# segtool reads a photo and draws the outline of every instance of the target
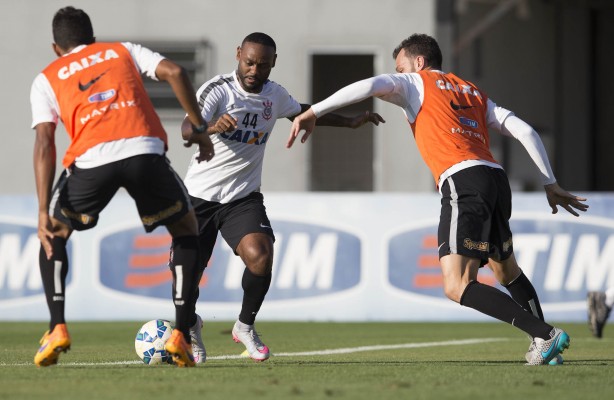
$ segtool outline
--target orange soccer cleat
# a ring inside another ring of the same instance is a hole
[[[179,329],[175,329],[165,345],[165,349],[171,356],[174,364],[175,364],[179,367],[191,367],[195,366],[195,363],[192,351],[192,347],[186,341],[183,334]]]
[[[38,367],[43,366],[43,367],[57,364],[58,359],[61,352],[67,352],[70,348],[71,344],[71,340],[65,324],[57,324],[51,333],[48,331],[44,334],[40,341],[41,346],[35,356],[34,362]]]

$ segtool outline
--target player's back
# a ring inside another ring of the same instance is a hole
[[[79,156],[89,149],[101,143],[141,136],[151,136],[158,137],[166,143],[166,134],[143,85],[141,78],[130,53],[121,43],[93,43],[57,59],[48,66],[43,72],[49,82],[57,100],[62,121],[71,140],[71,144],[66,153],[63,164],[68,167]]]

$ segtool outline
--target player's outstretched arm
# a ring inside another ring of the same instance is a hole
[[[332,95],[320,102],[315,104],[306,111],[294,118],[290,137],[288,140],[286,147],[290,148],[302,129],[305,132],[300,141],[304,144],[313,130],[317,120],[317,125],[324,125],[348,127],[357,127],[367,122],[371,122],[377,125],[385,120],[378,114],[369,112],[355,117],[351,120],[345,117],[337,116],[344,120],[338,120],[334,124],[332,120],[326,120],[327,115],[333,111],[348,105],[356,103],[369,97],[380,97],[392,92],[395,88],[395,82],[387,75],[381,75],[374,77],[365,79],[351,84],[339,90]]]
[[[322,126],[345,127],[354,129],[370,122],[377,126],[380,123],[385,123],[385,121],[381,115],[368,111],[364,112],[352,117],[347,117],[334,113],[329,113],[321,116],[315,120],[314,125]],[[287,148],[291,147],[299,132],[293,134],[292,132],[287,144]],[[313,130],[312,127],[308,134],[307,130],[301,139],[301,143],[305,143]],[[301,104],[303,114],[298,114],[301,115],[305,114],[308,110],[312,111],[309,105]],[[298,116],[290,118],[294,122],[299,117]],[[305,124],[305,120],[299,122]],[[304,129],[300,128],[299,131]]]
[[[315,125],[318,126],[346,127],[355,129],[365,124],[370,122],[378,126],[380,122],[385,124],[385,121],[379,114],[368,111],[363,112],[352,117],[347,117],[336,113],[330,112],[320,116],[316,120]],[[301,104],[301,113],[307,111],[311,106],[307,104]],[[293,121],[294,117],[289,118]]]
[[[548,202],[552,210],[552,214],[556,214],[558,210],[557,206],[560,206],[576,217],[579,215],[574,209],[584,212],[589,208],[589,205],[582,203],[588,199],[571,194],[564,190],[556,183],[544,185]]]
[[[549,204],[552,209],[552,213],[555,214],[559,211],[557,206],[561,206],[571,214],[575,216],[580,216],[574,209],[584,212],[588,209],[588,205],[581,203],[588,199],[571,194],[564,190],[557,184],[542,141],[536,131],[528,124],[514,115],[510,115],[504,120],[501,126],[501,133],[518,139],[527,151],[539,170]]]

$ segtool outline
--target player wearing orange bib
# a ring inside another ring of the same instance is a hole
[[[569,346],[570,339],[567,333],[546,323],[534,288],[515,260],[509,220],[511,216],[511,191],[505,172],[493,157],[489,149],[488,128],[493,128],[508,136],[517,138],[527,150],[539,169],[549,204],[555,214],[559,205],[577,217],[575,209],[586,212],[585,199],[569,194],[558,186],[539,136],[531,127],[508,110],[498,106],[474,85],[452,74],[441,71],[442,57],[438,44],[431,36],[416,34],[403,41],[393,52],[397,73],[381,75],[348,85],[294,119],[287,147],[291,146],[301,130],[306,131],[300,140],[304,143],[314,128],[315,119],[333,110],[373,96],[400,106],[412,128],[419,151],[431,171],[442,196],[442,205],[438,233],[440,262],[443,274],[445,295],[451,300],[518,327],[533,338],[526,360],[529,365],[547,364],[551,362],[562,362],[559,353]],[[508,289],[511,297],[493,287],[477,282],[478,269],[487,263],[500,283]]]
[[[189,333],[190,304],[197,284],[199,249],[197,239],[197,222],[186,189],[166,158],[167,136],[142,83],[141,73],[169,83],[192,124],[193,130],[189,143],[198,144],[202,161],[213,158],[213,146],[208,136],[197,134],[205,131],[206,125],[200,114],[192,86],[183,68],[146,48],[132,43],[96,43],[90,19],[86,13],[72,7],[65,7],[56,13],[52,22],[54,41],[53,48],[58,58],[43,70],[34,81],[31,92],[33,127],[36,132],[34,163],[39,207],[38,218],[38,236],[41,242],[39,261],[42,279],[51,318],[48,332],[44,335],[34,361],[37,366],[56,365],[60,353],[69,350],[71,343],[64,316],[65,284],[68,268],[67,241],[73,230],[85,230],[96,226],[99,214],[121,186],[134,198],[145,230],[149,232],[164,224],[173,238],[173,298],[176,309],[176,328],[166,346],[177,366],[194,366]],[[62,121],[70,138],[70,143],[63,160],[64,171],[52,190],[56,157],[55,132],[58,119]]]

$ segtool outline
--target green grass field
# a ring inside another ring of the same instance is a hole
[[[133,347],[134,336],[143,322],[68,323],[73,342],[71,351],[62,355],[57,366],[37,369],[32,362],[46,323],[0,323],[0,399],[169,399],[191,398],[210,399],[450,399],[526,399],[537,398],[576,399],[608,399],[614,397],[614,327],[606,327],[604,339],[592,338],[586,324],[560,324],[571,336],[571,348],[564,353],[566,365],[529,367],[524,365],[524,355],[529,343],[523,333],[503,323],[302,323],[259,322],[257,326],[263,340],[273,351],[271,359],[263,363],[237,358],[244,348],[233,342],[230,335],[232,322],[205,323],[204,337],[209,357],[207,363],[196,368],[180,369],[170,365],[150,366],[139,363]]]

